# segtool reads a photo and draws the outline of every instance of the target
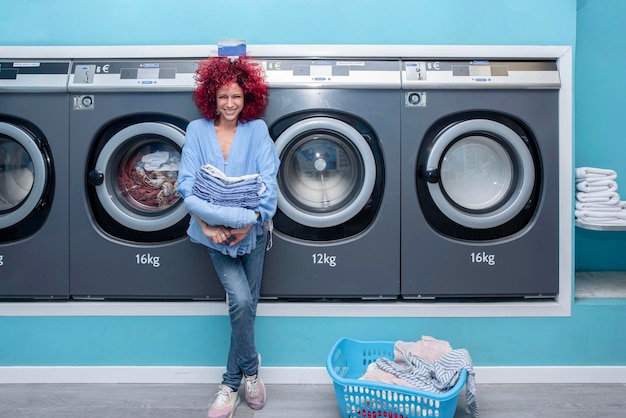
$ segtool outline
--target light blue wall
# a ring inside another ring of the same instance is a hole
[[[471,0],[347,0],[231,0],[227,2],[212,0],[112,0],[98,1],[66,0],[0,0],[0,45],[96,45],[215,44],[217,40],[227,38],[244,39],[251,44],[545,44],[569,45],[574,43],[576,0]]]
[[[625,29],[612,38],[599,33],[620,21],[614,10],[624,11],[622,0],[580,2],[583,7],[577,12],[577,0],[395,0],[387,1],[359,0],[346,1],[326,0],[234,0],[227,3],[191,0],[152,0],[87,2],[72,0],[0,0],[0,45],[116,45],[157,44],[215,44],[218,38],[246,39],[249,44],[494,44],[575,45],[577,37],[594,40],[581,51],[594,57],[620,49]],[[626,351],[613,349],[626,345],[626,335],[622,331],[626,318],[625,306],[608,301],[597,304],[574,304],[571,317],[561,318],[345,318],[261,317],[257,325],[258,344],[266,366],[323,366],[327,353],[338,338],[346,336],[368,340],[414,340],[425,334],[449,340],[455,348],[468,347],[476,365],[626,365]],[[224,365],[229,327],[226,317],[0,317],[0,366],[26,365]],[[582,144],[576,144],[577,161],[597,165],[614,163],[591,145],[597,119],[613,122],[603,133],[607,145],[617,132],[617,123],[592,103],[583,103],[587,116],[577,117],[576,128],[582,132]],[[587,64],[577,74],[576,82],[589,92],[594,86],[580,75],[592,73],[593,64]],[[602,79],[603,89],[611,88],[609,81]],[[577,64],[586,58],[577,52]],[[586,99],[577,93],[577,104]],[[577,19],[582,31],[576,33]]]
[[[625,114],[624,97],[626,93],[626,78],[623,74],[623,70],[626,66],[626,55],[623,41],[626,37],[626,2],[622,0],[578,0],[577,33],[575,74],[576,96],[575,129],[576,133],[575,167],[588,166],[615,169],[618,174],[617,180],[622,200],[626,200],[626,130],[624,126]],[[626,232],[597,232],[577,228],[575,234],[575,257],[577,270],[626,270]]]

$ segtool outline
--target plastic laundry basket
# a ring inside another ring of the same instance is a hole
[[[467,379],[467,372],[464,368],[457,382],[449,391],[442,393],[433,393],[396,385],[358,379],[364,375],[369,364],[381,357],[393,359],[394,355],[394,342],[367,342],[343,338],[334,345],[327,359],[327,370],[334,383],[335,392],[341,413],[344,418],[410,418],[427,417],[452,418],[455,413],[459,394]]]

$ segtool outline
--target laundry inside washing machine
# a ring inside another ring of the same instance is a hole
[[[68,87],[71,94],[70,101],[70,186],[74,192],[70,198],[70,263],[71,271],[70,292],[73,298],[84,300],[225,300],[224,292],[205,247],[191,242],[187,234],[190,216],[175,188],[186,127],[190,121],[202,117],[192,98],[198,59],[115,60],[84,60],[73,64]]]

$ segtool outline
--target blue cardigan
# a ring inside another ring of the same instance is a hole
[[[190,213],[197,216],[209,225],[221,225],[233,228],[239,228],[252,224],[257,224],[251,231],[256,234],[260,233],[264,222],[271,220],[277,209],[277,187],[276,178],[280,163],[273,141],[270,137],[266,123],[260,119],[239,123],[229,152],[228,159],[224,160],[215,131],[214,121],[203,118],[190,122],[187,128],[178,176],[177,189]],[[210,203],[193,194],[192,189],[196,179],[196,172],[203,165],[208,163],[216,167],[231,177],[253,174],[260,174],[266,187],[265,192],[261,195],[259,208],[255,209],[219,206]],[[201,228],[193,215],[187,232],[192,241],[202,244],[232,256],[241,255],[238,250],[245,240],[232,247],[228,245],[214,243],[202,233]],[[256,219],[255,211],[261,215]]]

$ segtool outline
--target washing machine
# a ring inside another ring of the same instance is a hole
[[[558,294],[559,157],[558,140],[559,136],[558,99],[560,83],[556,62],[549,60],[488,61],[484,60],[407,60],[402,61],[403,90],[401,156],[402,229],[401,238],[401,294],[405,298],[552,298]]]
[[[192,99],[192,92],[195,86],[194,76],[198,60],[80,60],[73,63],[68,85],[70,114],[70,258],[70,293],[73,298],[91,300],[107,299],[210,300],[224,298],[224,292],[217,278],[205,247],[190,242],[186,234],[190,216],[175,189],[186,125],[201,116]]]
[[[67,299],[69,294],[68,181],[68,160],[69,144],[67,95],[67,83],[70,61],[13,60],[0,58],[0,298],[21,299]]]
[[[266,255],[261,297],[268,299],[306,300],[337,299],[395,299],[399,293],[400,183],[400,121],[398,107],[400,100],[400,69],[398,60],[284,59],[261,59],[269,85],[269,103],[265,117],[281,161],[278,177],[278,208],[274,220],[272,247]]]

